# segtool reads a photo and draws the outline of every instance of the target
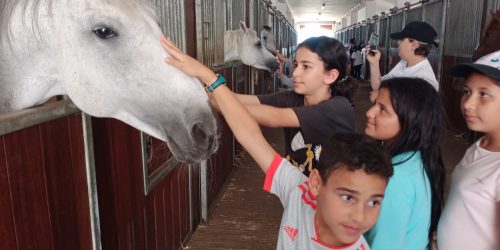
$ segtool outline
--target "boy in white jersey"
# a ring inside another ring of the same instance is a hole
[[[198,77],[207,87],[207,91],[216,101],[220,110],[235,136],[266,174],[264,188],[279,197],[285,209],[282,220],[277,249],[323,249],[368,250],[369,246],[364,239],[362,234],[372,227],[375,223],[380,211],[380,207],[388,180],[393,172],[391,161],[379,143],[363,135],[349,134],[336,134],[330,142],[315,150],[315,157],[319,158],[318,169],[313,169],[308,178],[289,162],[278,155],[265,139],[257,123],[235,96],[223,83],[224,78],[182,52],[168,40],[162,37],[162,44],[170,55],[165,61],[192,76]]]

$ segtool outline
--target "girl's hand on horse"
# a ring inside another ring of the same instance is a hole
[[[217,76],[212,70],[193,58],[183,52],[178,48],[174,44],[171,40],[163,36],[161,38],[161,43],[164,48],[171,56],[166,58],[165,62],[179,69],[188,75],[196,77],[201,80],[204,84],[208,86],[217,80]]]

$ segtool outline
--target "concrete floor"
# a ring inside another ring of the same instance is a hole
[[[282,206],[276,197],[262,190],[264,175],[258,166],[246,153],[242,153],[238,159],[236,169],[223,195],[210,216],[208,223],[198,227],[185,249],[201,249],[205,250],[220,249],[275,249],[282,210]],[[443,158],[447,171],[448,178],[453,168],[460,160],[468,145],[467,141],[449,133],[442,147],[443,151]],[[366,111],[371,105],[368,99],[369,84],[360,84],[355,100],[356,124],[357,132],[363,132],[366,119],[365,115]],[[283,151],[283,137],[281,129],[263,129],[264,133],[269,142],[279,151]]]

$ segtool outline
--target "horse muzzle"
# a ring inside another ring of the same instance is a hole
[[[273,61],[269,63],[268,63],[267,67],[273,72],[278,70],[279,66],[279,63],[275,62],[277,61]]]
[[[208,121],[195,123],[190,126],[185,126],[185,128],[180,128],[172,131],[167,137],[167,143],[171,151],[177,160],[188,163],[196,163],[206,159],[218,149],[218,138],[215,120],[208,119]]]

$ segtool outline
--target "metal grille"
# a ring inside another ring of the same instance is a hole
[[[203,48],[201,60],[204,64],[210,67],[223,64],[224,60],[224,34],[226,23],[227,0],[220,1],[205,0],[201,0],[202,30],[202,48]]]
[[[483,10],[482,1],[456,0],[455,1],[449,2],[448,13],[454,13],[448,16],[446,24],[446,29],[444,49],[444,54],[451,56],[463,56],[467,57],[471,55],[475,47],[478,43],[481,32],[477,32],[481,29],[482,11]]]
[[[500,10],[500,0],[489,0],[488,3],[488,9],[489,11]]]
[[[367,34],[365,42],[369,40],[370,38],[371,33],[374,32],[380,35],[380,32],[378,32],[377,28],[379,21],[374,22],[370,23],[367,26]]]
[[[424,5],[423,10],[423,20],[431,25],[436,31],[439,37],[442,33],[443,15],[443,1],[436,1],[438,2],[433,2],[429,4]]]
[[[186,47],[186,37],[185,30],[186,30],[184,14],[184,1],[172,0],[151,0],[151,1],[155,8],[159,21],[162,32],[173,40],[174,43],[180,48],[185,51]]]
[[[227,0],[228,8],[227,6],[227,11],[226,30],[238,30],[240,21],[244,21],[246,20],[245,11],[245,1],[243,0]]]
[[[363,47],[365,45],[368,38],[368,35],[369,25],[365,25],[361,27],[361,37],[360,35],[359,43],[363,42],[361,43],[364,43],[360,45]]]
[[[399,32],[403,29],[403,12],[399,12],[399,13],[393,15],[389,17],[390,23],[390,33]],[[391,40],[391,48],[396,48],[397,46],[397,40]]]
[[[279,19],[276,15],[272,15],[273,23],[273,25],[272,30],[275,37],[275,43],[276,49],[279,49],[282,45],[281,31],[282,31],[280,24],[280,20]],[[259,27],[260,30],[263,27]]]
[[[355,37],[356,37],[355,41],[355,45],[358,45],[361,39],[362,34],[362,30],[361,26],[359,26],[354,29],[355,33]]]
[[[267,5],[260,0],[256,0],[255,2],[254,0],[254,13],[256,18],[254,20],[253,27],[250,27],[257,31],[261,29],[263,25],[269,25],[269,19],[270,15],[268,10]]]
[[[378,30],[379,36],[379,47],[382,48],[386,48],[388,44],[387,42],[388,40],[388,32],[389,18],[381,18],[379,22],[379,32]]]
[[[406,17],[405,24],[407,24],[413,21],[418,21],[422,20],[422,7],[419,7],[411,9],[406,12]]]

